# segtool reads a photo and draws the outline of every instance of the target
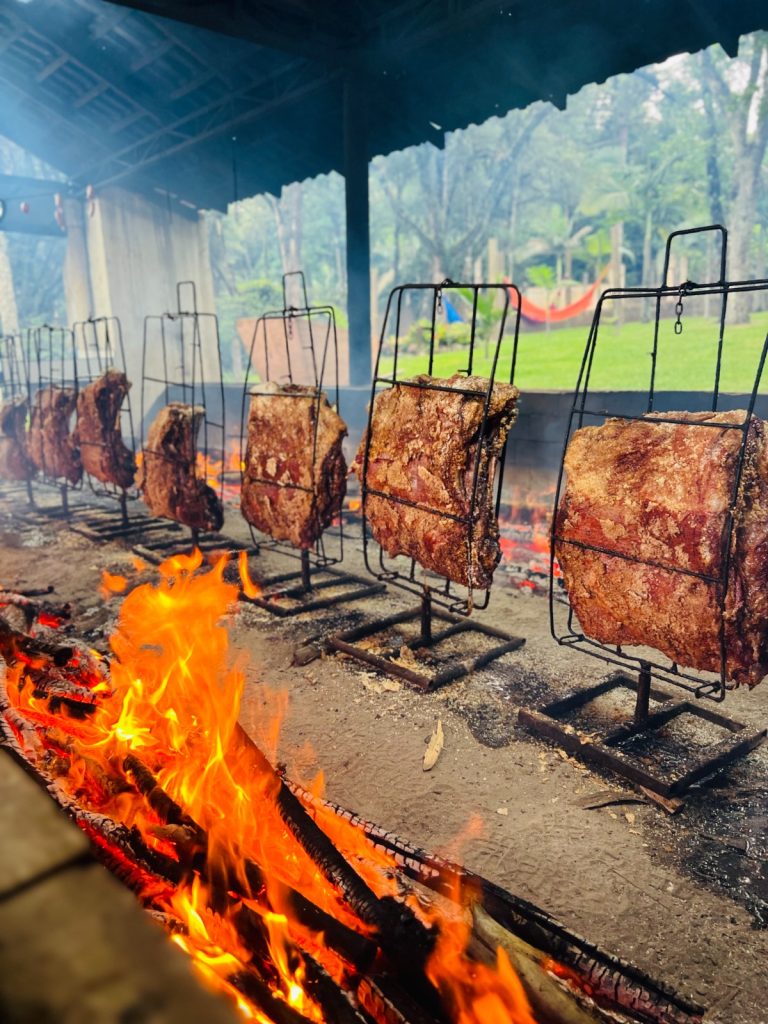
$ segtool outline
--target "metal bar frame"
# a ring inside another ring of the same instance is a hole
[[[248,355],[241,401],[240,434],[241,488],[245,484],[249,410],[249,400],[252,396],[291,398],[313,401],[314,407],[310,486],[271,480],[258,481],[273,487],[314,493],[317,486],[315,475],[320,408],[324,393],[324,383],[329,366],[333,371],[332,405],[340,412],[338,339],[335,310],[332,305],[311,306],[309,302],[304,271],[287,272],[282,278],[283,309],[263,313],[255,322]],[[328,528],[311,549],[297,549],[287,542],[264,537],[252,524],[248,524],[256,551],[271,550],[301,562],[297,571],[264,579],[262,595],[248,598],[242,591],[239,597],[283,617],[328,607],[369,596],[383,589],[383,585],[373,585],[366,579],[331,569],[344,560],[343,496],[333,516],[339,525]],[[307,386],[309,390],[295,395],[259,391],[255,381],[254,356],[257,344],[262,344],[266,382],[271,382],[268,326],[271,322],[281,324],[287,373],[285,384],[294,385],[295,348],[299,333],[297,325],[305,324],[308,332],[307,343],[302,346],[309,354],[312,383]],[[298,284],[301,306],[290,303],[288,293],[290,283]],[[343,585],[335,595],[318,596],[313,592]],[[326,536],[338,538],[338,546],[334,552],[326,547]],[[285,587],[298,580],[298,586]]]
[[[768,353],[768,335],[760,352],[744,421],[727,425],[707,420],[695,424],[671,415],[654,416],[650,423],[682,423],[695,429],[732,429],[741,433],[730,503],[724,518],[720,550],[720,572],[702,573],[681,569],[671,564],[640,559],[615,550],[567,540],[558,533],[558,516],[565,473],[565,457],[572,434],[589,418],[639,420],[654,411],[662,302],[677,296],[675,335],[680,333],[683,297],[718,296],[720,303],[711,408],[716,414],[721,396],[720,382],[725,341],[727,304],[730,295],[768,291],[768,279],[729,282],[726,278],[727,232],[722,224],[673,231],[667,239],[661,285],[657,288],[608,288],[598,299],[580,367],[564,441],[556,489],[550,547],[549,602],[550,631],[557,644],[579,650],[622,670],[602,682],[537,710],[522,708],[519,713],[520,723],[581,758],[608,768],[663,797],[678,797],[697,782],[747,753],[765,740],[768,729],[752,729],[697,703],[704,698],[720,704],[733,685],[727,678],[725,618],[733,534],[748,435]],[[585,549],[701,580],[716,590],[719,619],[720,673],[702,673],[649,657],[645,650],[635,653],[594,640],[577,628],[572,606],[566,601],[566,623],[562,627],[562,602],[567,593],[559,586],[555,573],[557,544],[572,543]],[[639,298],[654,299],[655,309],[646,412],[643,416],[589,406],[590,382],[605,304]],[[631,739],[649,738],[674,719],[686,714],[706,720],[731,734],[722,741],[691,758],[684,771],[671,778],[648,767],[622,750],[620,745]],[[669,284],[671,246],[676,238],[709,234],[720,236],[719,276],[716,282]],[[601,695],[623,686],[637,693],[634,714],[621,727],[603,736],[583,736],[566,722],[569,713],[584,707]],[[673,694],[652,688],[654,679],[691,694],[696,700],[673,701]],[[649,703],[652,697],[665,703],[661,711],[650,712]]]
[[[141,397],[141,426],[142,452],[146,451],[147,423],[147,393],[151,384],[160,385],[165,406],[174,400],[205,409],[202,424],[202,444],[199,439],[199,432],[191,438],[193,464],[197,465],[198,455],[218,461],[222,466],[218,487],[213,488],[223,506],[224,498],[224,473],[226,438],[225,402],[218,317],[215,313],[199,312],[197,305],[196,284],[190,280],[176,283],[176,312],[145,316],[142,356]],[[147,372],[147,350],[153,341],[158,342],[162,357],[163,375],[159,378]],[[211,419],[208,411],[209,401],[215,399],[219,403],[221,422]],[[214,380],[206,380],[206,355],[212,357]],[[170,461],[167,453],[151,451],[154,456]],[[199,540],[197,531],[191,530],[192,544]]]
[[[329,639],[331,648],[400,678],[422,692],[433,690],[480,668],[523,646],[526,640],[470,619],[472,611],[488,608],[490,588],[477,600],[471,586],[461,595],[449,578],[424,570],[417,579],[418,562],[410,558],[410,569],[404,573],[385,560],[385,552],[378,546],[378,555],[372,559],[370,532],[366,512],[367,497],[371,495],[467,526],[467,564],[472,566],[472,527],[476,519],[481,467],[491,465],[487,451],[489,410],[505,337],[510,341],[508,381],[514,384],[521,314],[521,294],[515,284],[457,283],[447,279],[439,284],[407,284],[395,287],[388,296],[372,383],[369,417],[360,476],[364,559],[367,570],[379,581],[419,596],[420,606],[339,634]],[[467,515],[459,516],[371,488],[367,482],[373,426],[373,411],[377,390],[398,385],[425,391],[459,393],[483,402],[483,412],[473,459],[471,495]],[[437,319],[442,308],[444,293],[453,291],[465,298],[468,291],[471,295],[468,348],[462,351],[456,372],[472,376],[478,333],[478,302],[481,294],[497,294],[501,300],[498,328],[493,330],[491,368],[485,391],[449,387],[438,382],[404,378],[397,372],[404,307],[415,297],[426,297],[432,313],[428,324],[427,375],[432,375],[438,338]],[[502,641],[488,650],[454,663],[451,667],[435,673],[420,672],[396,662],[399,648],[376,655],[358,642],[388,631],[391,627],[415,621],[420,623],[419,637],[405,645],[411,649],[431,650],[457,634],[473,633]],[[493,487],[494,515],[499,518],[506,452],[506,443],[499,454]],[[394,340],[391,372],[384,372],[383,361],[388,329]],[[516,297],[512,332],[506,333],[511,294]],[[435,620],[448,625],[437,631],[432,630]]]
[[[86,320],[77,322],[72,326],[79,383],[86,385],[94,382],[109,370],[114,368],[127,376],[127,368],[121,323],[117,316],[90,317]],[[107,497],[119,502],[121,526],[128,528],[128,498],[135,502],[139,497],[137,488],[123,489],[114,484],[97,480],[84,470],[91,491],[98,497]],[[128,387],[122,401],[119,416],[120,434],[132,452],[136,453],[136,437],[130,395],[131,384],[128,380]],[[89,447],[107,447],[106,443],[86,442]],[[82,440],[79,447],[84,447]]]

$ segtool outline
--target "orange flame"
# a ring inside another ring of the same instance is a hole
[[[245,1018],[269,1024],[269,1017],[237,991],[232,978],[251,967],[253,957],[236,926],[236,913],[245,908],[260,921],[269,951],[272,995],[317,1024],[326,1020],[306,987],[306,950],[338,981],[352,968],[293,917],[287,888],[293,888],[345,925],[363,934],[371,933],[286,827],[275,799],[281,782],[237,724],[245,677],[230,661],[227,621],[239,587],[224,580],[225,556],[209,567],[198,552],[169,558],[158,570],[159,580],[135,587],[122,601],[117,629],[110,640],[113,656],[108,680],[91,654],[83,653],[78,668],[97,701],[97,710],[87,719],[52,714],[24,683],[24,666],[8,672],[6,681],[15,704],[46,740],[48,750],[71,757],[71,767],[61,783],[81,805],[139,830],[146,844],[169,858],[182,856],[163,831],[164,822],[145,798],[125,785],[119,770],[128,754],[140,757],[165,792],[205,835],[207,873],[189,872],[175,889],[153,883],[152,901],[184,927],[172,940],[189,954],[203,977],[231,997]],[[440,994],[455,1024],[535,1024],[526,995],[506,956],[499,950],[496,965],[477,964],[466,953],[471,928],[466,910],[451,917],[440,904],[425,910],[411,900],[415,911],[439,934],[426,973]],[[399,896],[396,866],[390,855],[373,847],[362,831],[318,803],[310,813],[377,896]],[[246,868],[250,860],[265,870],[266,893],[252,896]],[[278,715],[272,715],[262,729],[266,747],[276,746]],[[252,587],[245,558],[240,554],[242,588]],[[105,586],[120,590],[121,578],[107,577]]]

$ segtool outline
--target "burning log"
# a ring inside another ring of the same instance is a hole
[[[17,592],[0,589],[0,609],[7,607],[13,607],[21,609],[27,629],[31,628],[34,622],[38,620],[44,625],[57,626],[70,618],[71,609],[69,604],[57,606],[46,603],[48,602],[39,603],[32,600],[33,597],[42,596],[52,592],[52,587],[44,591]]]
[[[470,894],[475,906],[479,905],[484,913],[502,927],[554,962],[564,965],[599,1004],[614,1008],[618,1004],[631,1013],[638,1013],[660,1024],[700,1024],[703,1008],[687,1001],[665,986],[654,983],[633,965],[569,932],[550,916],[526,901],[515,897],[487,880],[457,864],[430,853],[331,801],[318,798],[295,783],[287,783],[305,805],[309,813],[319,817],[327,810],[361,831],[374,849],[391,854],[405,875],[429,889],[453,900],[458,892]]]
[[[192,864],[204,880],[218,886],[220,900],[224,898],[226,893],[233,892],[246,899],[264,899],[267,883],[261,868],[252,860],[244,858],[239,873],[234,866],[227,868],[217,867],[214,878],[205,857],[208,846],[208,838],[204,830],[186,814],[164,791],[148,768],[134,755],[129,755],[124,762],[124,769],[131,774],[138,787],[165,825],[153,828],[153,834],[172,842],[183,852],[185,862]],[[378,948],[371,940],[349,928],[319,908],[300,893],[287,886],[285,897],[298,922],[317,935],[323,935],[327,945],[357,969],[362,970],[374,960]],[[243,905],[237,912],[236,926],[250,945],[263,929],[258,916]],[[247,888],[243,887],[242,877],[247,883]]]
[[[166,825],[182,827],[190,833],[198,845],[203,845],[203,831],[159,785],[150,771],[136,755],[130,754],[125,759],[123,763],[124,770],[131,775],[138,789],[146,798],[152,808]]]
[[[422,970],[434,947],[434,935],[420,922],[406,905],[387,897],[379,898],[356,872],[318,825],[303,803],[299,800],[242,728],[237,726],[238,739],[246,745],[259,773],[272,780],[278,808],[285,824],[332,885],[337,888],[362,920],[376,929],[377,938],[383,949],[394,961],[407,970]]]
[[[8,664],[16,664],[19,660],[29,663],[38,662],[41,667],[47,665],[64,666],[73,658],[74,650],[72,646],[58,644],[41,637],[31,637],[14,629],[0,617],[0,656]]]
[[[381,1024],[436,1024],[435,1019],[429,1015],[411,999],[391,978],[379,975],[363,978],[358,988],[358,999],[363,1010]]]
[[[544,1020],[555,1020],[564,1024],[595,1024],[605,1020],[604,1016],[597,1013],[594,1008],[583,1005],[574,991],[560,982],[542,966],[546,962],[541,952],[501,926],[476,903],[473,907],[473,918],[476,936],[476,940],[471,949],[477,956],[491,962],[496,958],[496,950],[500,947],[506,952],[524,988],[534,1010]]]

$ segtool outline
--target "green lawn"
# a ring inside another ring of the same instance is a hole
[[[717,320],[683,316],[683,334],[674,335],[672,319],[661,321],[656,374],[657,390],[709,390],[713,386],[718,330]],[[588,327],[570,327],[532,332],[522,325],[520,335],[515,380],[521,389],[574,389],[588,336]],[[590,387],[594,389],[623,390],[647,389],[649,381],[653,332],[653,323],[628,323],[621,326],[606,322],[601,326],[596,348]],[[726,327],[720,382],[720,390],[741,392],[751,390],[768,327],[768,312],[754,314],[750,324]],[[437,350],[433,366],[433,375],[448,376],[467,365],[466,350]],[[398,378],[427,371],[427,355],[403,354],[398,358]],[[479,341],[472,371],[485,376],[490,368],[490,361],[483,353],[483,344]],[[504,339],[497,378],[508,379],[511,341]],[[382,362],[383,372],[391,372],[392,357]],[[768,389],[768,369],[763,376],[762,392]]]

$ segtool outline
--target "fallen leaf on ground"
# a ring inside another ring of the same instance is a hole
[[[434,767],[444,747],[444,736],[441,719],[438,719],[437,725],[431,736],[426,749],[423,761],[423,771],[429,771]]]

